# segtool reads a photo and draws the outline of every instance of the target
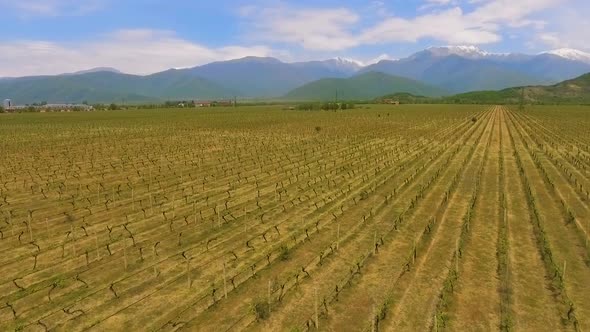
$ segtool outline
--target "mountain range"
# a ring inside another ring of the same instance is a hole
[[[373,99],[388,93],[404,92],[417,95],[433,97],[447,95],[448,91],[418,81],[403,77],[390,75],[379,72],[372,71],[353,76],[349,78],[331,78],[321,79],[304,85],[289,92],[284,98],[288,100],[305,100],[312,101],[332,100],[336,99],[341,100],[362,100]]]
[[[191,68],[173,69],[145,76],[124,74],[112,68],[97,68],[80,72],[59,75],[0,79],[0,99],[11,98],[16,105],[44,101],[51,103],[66,102],[151,102],[182,99],[263,98],[306,99],[333,99],[336,90],[341,90],[341,98],[360,99],[371,99],[378,95],[397,92],[406,92],[434,96],[482,90],[495,90],[524,85],[545,85],[552,84],[590,72],[590,54],[570,49],[555,50],[533,55],[510,53],[490,53],[473,46],[445,46],[429,48],[402,59],[381,61],[365,66],[353,60],[339,58],[322,61],[314,61],[287,63],[274,58],[249,57],[233,60],[215,62]]]
[[[403,59],[397,60],[384,60],[361,69],[361,71],[375,71],[407,77],[434,85],[444,87],[451,92],[456,93],[472,91],[501,89],[514,86],[546,84],[554,83],[590,72],[590,54],[572,50],[557,50],[534,55],[489,53],[472,46],[449,46],[443,47],[430,48]]]
[[[438,100],[430,99],[436,102],[461,103],[498,104],[518,104],[522,102],[526,104],[590,104],[590,73],[552,85],[546,86],[526,86],[509,88],[497,91],[482,91],[470,92],[447,97]],[[418,100],[408,102],[428,102],[428,98],[418,98]]]

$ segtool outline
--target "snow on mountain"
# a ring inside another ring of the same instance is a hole
[[[456,55],[468,58],[483,58],[489,56],[493,54],[483,50],[475,46],[470,46],[461,45],[457,46],[452,46],[430,47],[425,50],[429,52],[435,56],[443,56]]]
[[[561,49],[556,49],[541,53],[542,54],[549,54],[554,55],[571,60],[584,62],[590,64],[590,53],[587,53],[579,50],[567,48],[563,48]]]
[[[329,60],[327,60],[333,63],[337,64],[343,67],[347,67],[353,69],[353,68],[358,70],[359,69],[365,66],[362,62],[353,59],[347,58],[337,57]]]
[[[313,64],[318,65],[318,63],[321,67],[337,72],[344,73],[348,75],[356,72],[365,66],[359,61],[347,58],[337,57],[321,61],[313,61],[305,62],[293,63],[294,65],[303,66],[308,66]]]
[[[398,58],[394,58],[390,56],[387,54],[382,54],[372,59],[367,61],[365,64],[367,66],[374,64],[376,64],[383,60],[392,61],[399,61],[399,59]]]

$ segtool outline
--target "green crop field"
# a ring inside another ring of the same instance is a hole
[[[582,331],[590,328],[590,107],[559,106],[533,107],[434,105],[375,106],[339,112],[280,110],[279,106],[202,109],[26,114],[0,114],[0,331],[175,331],[264,331],[445,331]]]

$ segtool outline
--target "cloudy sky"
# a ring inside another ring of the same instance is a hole
[[[114,67],[127,73],[146,74],[171,68],[190,67],[208,62],[250,56],[273,56],[287,62],[340,56],[368,63],[385,58],[400,58],[430,46],[441,45],[476,45],[487,51],[535,53],[551,49],[566,47],[590,51],[590,41],[587,37],[590,26],[590,0],[301,0],[297,1],[261,0],[218,0],[214,1],[170,0],[0,0],[0,77],[65,73],[96,67]]]

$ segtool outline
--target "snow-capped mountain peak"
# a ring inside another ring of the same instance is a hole
[[[541,54],[549,54],[554,55],[571,60],[578,61],[587,62],[585,63],[590,63],[590,53],[587,53],[579,50],[567,48],[563,48],[559,49],[552,50],[548,51]]]
[[[477,46],[458,45],[456,46],[451,46],[431,47],[427,48],[428,52],[435,56],[443,56],[456,55],[468,58],[480,58],[492,55],[492,53],[487,52],[477,47]]]
[[[361,62],[353,59],[340,57],[338,57],[331,59],[331,60],[339,64],[344,66],[357,67],[359,68],[364,66],[365,65]]]
[[[321,61],[324,66],[333,70],[342,71],[346,72],[353,73],[361,69],[365,65],[361,62],[353,59],[339,57],[335,57],[327,60]]]

